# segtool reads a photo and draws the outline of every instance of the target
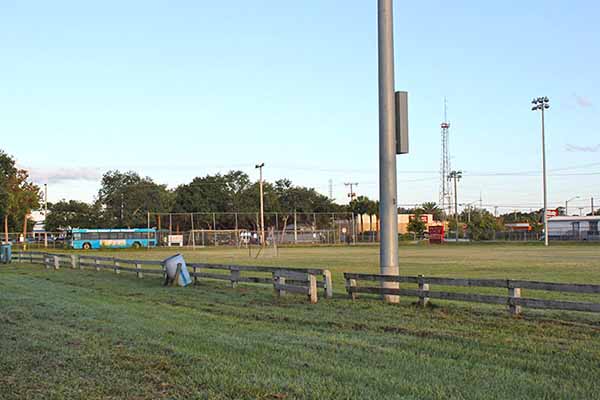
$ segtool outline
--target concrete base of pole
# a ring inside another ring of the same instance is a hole
[[[397,265],[392,267],[382,267],[381,269],[382,275],[388,275],[399,276],[399,269]],[[386,303],[390,303],[395,304],[400,302],[400,296],[394,295],[389,295],[385,294],[387,295],[383,295],[383,299]],[[399,289],[399,282],[381,282],[381,287],[385,289]]]

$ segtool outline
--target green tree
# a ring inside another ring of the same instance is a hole
[[[64,200],[50,205],[48,215],[45,222],[45,227],[47,231],[55,232],[61,230],[71,228],[93,228],[99,226],[100,222],[100,211],[97,204],[92,205],[87,203],[73,200],[68,201]]]
[[[143,178],[133,171],[122,173],[116,170],[106,172],[103,176],[98,196],[98,205],[102,210],[101,224],[106,227],[141,227],[147,225],[147,212],[167,212],[171,210],[173,195],[164,185],[158,184],[148,177]]]
[[[351,212],[359,217],[360,227],[360,231],[364,233],[364,229],[363,223],[362,216],[366,214],[369,210],[369,203],[372,201],[368,197],[364,196],[359,196],[354,199],[349,203],[348,208]]]
[[[443,212],[435,202],[425,202],[420,207],[421,211],[425,214],[432,214],[435,221],[441,221],[443,218]]]
[[[499,221],[500,226],[510,223],[529,223],[533,231],[537,232],[541,232],[543,229],[543,209],[538,209],[540,210],[525,213],[527,212],[516,211],[504,214],[500,216]],[[559,215],[564,215],[564,208],[559,207]]]
[[[29,218],[32,209],[39,207],[40,194],[39,187],[29,181],[28,171],[16,167],[14,158],[0,149],[0,214],[4,223],[5,241],[9,240],[8,234],[9,230],[19,231],[20,224],[23,228],[23,233],[25,236],[28,230]]]
[[[418,238],[422,237],[424,232],[427,228],[427,227],[426,223],[421,220],[421,213],[418,212],[413,215],[415,216],[411,218],[407,227],[408,231],[414,233]]]
[[[8,235],[9,215],[8,211],[9,201],[9,182],[12,176],[16,174],[15,162],[13,158],[0,149],[0,216],[4,223],[5,241],[8,241]]]
[[[500,229],[500,224],[497,218],[488,211],[484,209],[471,208],[473,209],[463,211],[462,219],[467,221],[467,231],[471,239],[476,241],[483,240],[489,240],[494,239],[494,233]],[[470,215],[464,215],[470,212]]]
[[[374,216],[378,215],[379,209],[379,202],[377,201],[370,200],[368,203],[367,207],[367,211],[366,211],[369,216],[369,222],[370,230],[373,231],[377,231],[377,228],[373,229],[373,216]]]

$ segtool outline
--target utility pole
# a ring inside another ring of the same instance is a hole
[[[393,0],[378,0],[378,53],[379,99],[379,186],[381,231],[380,256],[380,274],[385,275],[391,275],[395,276],[399,275],[398,260],[397,182],[396,155],[397,146],[396,139],[396,101],[395,96],[393,26]],[[394,303],[399,302],[399,296],[391,295],[383,295],[385,302]],[[398,289],[400,285],[395,282],[382,282],[382,288]]]
[[[591,197],[591,216],[594,216],[594,199],[595,198]]]
[[[543,174],[543,189],[544,211],[544,220],[545,242],[545,246],[549,246],[548,218],[547,211],[547,188],[546,165],[545,138],[545,116],[544,111],[550,108],[549,103],[548,97],[540,97],[533,100],[532,103],[533,104],[532,111],[540,110],[541,112],[542,143],[542,152]]]
[[[351,182],[353,183],[345,183],[343,184],[347,187],[350,187],[348,195],[349,199],[350,197],[350,202],[356,197],[356,193],[354,191],[354,186],[358,186],[359,184],[355,182]]]
[[[44,184],[44,247],[46,248],[48,247],[47,226],[48,206],[48,189],[47,184]]]
[[[260,193],[260,226],[261,244],[264,248],[265,241],[264,220],[264,206],[263,183],[263,168],[265,164],[264,162],[256,165],[255,168],[259,169],[260,173],[259,183]]]
[[[349,190],[348,197],[350,198],[349,203],[351,203],[354,199],[356,197],[356,193],[354,191],[354,186],[358,186],[358,183],[354,182],[350,183],[344,183],[345,186],[350,188]],[[356,225],[354,212],[352,210],[352,235],[353,243],[356,244]],[[361,217],[361,222],[362,220],[362,215]]]
[[[449,176],[449,178],[453,179],[454,183],[454,197],[455,213],[456,231],[455,240],[458,244],[459,238],[459,222],[457,192],[457,183],[462,177],[462,172],[460,171],[452,171]]]

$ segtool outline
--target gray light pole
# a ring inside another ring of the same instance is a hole
[[[381,236],[380,251],[380,271],[382,275],[399,275],[398,260],[397,182],[396,157],[396,143],[395,128],[396,124],[395,101],[393,25],[393,0],[378,0],[378,29],[379,93],[379,175]],[[385,302],[394,303],[399,302],[399,296],[391,295],[383,295]],[[394,282],[382,282],[382,288],[399,288],[399,284]]]
[[[453,171],[449,174],[449,178],[454,180],[454,195],[455,215],[456,229],[455,240],[458,244],[459,238],[459,221],[458,206],[457,183],[462,177],[462,171]]]
[[[47,248],[48,246],[48,233],[47,226],[48,206],[48,188],[47,184],[44,184],[44,247]]]
[[[576,196],[570,199],[565,201],[565,216],[568,216],[568,203],[573,200],[581,198],[578,196]]]
[[[541,110],[542,140],[542,151],[543,173],[543,185],[544,217],[545,246],[549,245],[548,219],[547,210],[547,188],[546,165],[545,142],[545,110],[550,108],[549,103],[548,97],[540,97],[532,100],[532,111]]]
[[[265,242],[264,219],[264,207],[263,184],[263,168],[265,164],[263,163],[255,165],[255,168],[259,169],[260,173],[259,185],[260,195],[260,232],[261,246],[264,246]]]

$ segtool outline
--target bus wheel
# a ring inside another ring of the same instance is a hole
[[[132,247],[135,249],[139,249],[141,246],[142,245],[138,242],[134,242]]]
[[[91,244],[86,242],[87,243],[84,243],[82,247],[84,250],[88,250],[91,249]]]

